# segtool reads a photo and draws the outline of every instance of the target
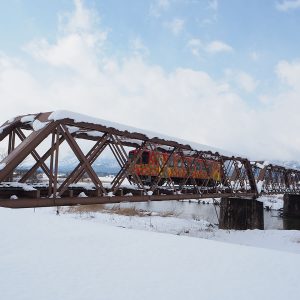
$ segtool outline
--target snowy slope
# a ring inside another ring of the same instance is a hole
[[[298,281],[300,263],[299,254],[236,245],[201,239],[120,228],[97,223],[48,214],[35,213],[31,210],[11,210],[0,208],[0,287],[1,299],[25,300],[80,299],[131,299],[243,299],[299,299],[300,287]]]

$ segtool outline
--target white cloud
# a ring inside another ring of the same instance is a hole
[[[72,34],[59,39],[55,44],[49,44],[47,40],[43,39],[31,42],[24,48],[27,52],[31,54],[36,58],[47,63],[57,67],[67,67],[76,70],[80,72],[84,69],[86,69],[86,73],[95,71],[96,66],[95,65],[94,46],[93,36],[81,36],[77,34]]]
[[[217,40],[212,41],[208,43],[204,43],[199,39],[193,38],[188,41],[187,46],[190,50],[192,54],[196,56],[200,56],[200,51],[205,51],[206,53],[215,54],[225,52],[232,52],[233,48],[227,44],[221,41]]]
[[[182,19],[178,18],[174,18],[172,21],[164,23],[167,28],[171,30],[171,32],[175,35],[177,35],[183,30],[185,21]]]
[[[282,81],[283,82],[287,84],[294,89],[300,91],[300,61],[291,62],[285,61],[280,61],[276,67],[275,71],[277,75]]]
[[[287,61],[281,61],[276,66],[275,70],[279,80],[278,85],[283,84],[284,90],[278,93],[275,96],[270,93],[267,98],[272,99],[272,107],[264,112],[265,120],[272,123],[268,127],[272,126],[273,132],[268,131],[268,139],[273,138],[271,143],[278,143],[278,147],[282,147],[281,152],[285,153],[289,152],[294,159],[299,160],[299,150],[300,146],[299,129],[298,123],[300,107],[299,97],[300,87],[300,61],[289,62]]]
[[[136,37],[130,41],[130,45],[132,50],[135,55],[140,56],[148,56],[149,54],[149,50],[145,45],[141,38],[140,37]]]
[[[73,12],[69,13],[60,14],[59,17],[59,26],[61,30],[67,33],[82,32],[86,32],[93,31],[95,27],[95,24],[99,22],[99,16],[92,10],[87,9],[83,4],[84,3],[80,0],[74,0],[74,4],[75,8]]]
[[[170,0],[153,0],[151,4],[150,5],[150,11],[149,9],[150,15],[151,15],[155,17],[160,17],[162,13],[168,10],[170,6]]]
[[[199,22],[202,27],[205,27],[216,23],[218,19],[218,18],[217,14],[212,15],[211,17],[205,18]]]
[[[290,10],[299,9],[300,7],[300,0],[283,0],[285,1],[277,2],[276,4],[276,8],[277,10],[285,12]]]
[[[300,107],[299,98],[300,66],[298,62],[280,62],[275,70],[281,84],[287,85],[285,91],[273,98],[272,104],[263,108],[256,108],[248,105],[238,93],[230,78],[214,79],[207,72],[185,68],[178,68],[168,72],[160,66],[146,62],[141,55],[132,54],[118,59],[110,56],[103,49],[107,40],[102,35],[103,31],[97,24],[86,26],[87,22],[78,21],[70,27],[70,22],[65,22],[65,28],[61,28],[56,41],[52,42],[45,39],[29,43],[32,48],[26,48],[35,60],[34,64],[0,54],[0,98],[5,104],[5,109],[0,110],[0,119],[3,121],[15,115],[34,112],[67,109],[134,126],[144,128],[226,149],[242,154],[249,154],[254,159],[269,158],[298,159],[300,144],[298,120]],[[244,74],[240,78],[240,84],[249,91],[254,89],[253,79]],[[190,41],[190,45],[204,51],[202,42],[196,39]],[[71,17],[75,16],[81,8],[77,6]]]
[[[207,52],[211,53],[228,52],[232,52],[233,50],[233,48],[229,45],[221,41],[217,40],[213,41],[208,44],[207,45],[205,49]]]
[[[219,1],[217,0],[208,0],[207,11],[205,18],[199,19],[197,19],[197,21],[200,25],[202,27],[206,27],[210,25],[214,24],[218,21],[218,17]]]
[[[199,39],[194,38],[189,40],[187,46],[190,50],[193,55],[197,57],[201,56],[200,55],[201,48],[202,50],[203,48],[203,44],[200,39]]]
[[[257,61],[260,59],[260,54],[256,51],[252,51],[252,53],[251,51],[249,55],[251,59],[251,60],[256,62]]]
[[[243,71],[237,70],[233,70],[229,69],[225,71],[225,74],[228,81],[231,81],[241,89],[246,92],[249,93],[251,93],[255,91],[258,85],[258,81],[254,79],[251,75]]]
[[[237,81],[241,87],[242,88],[247,92],[254,92],[257,87],[258,83],[254,78],[245,72],[239,72],[237,79]]]
[[[218,10],[218,0],[209,0],[209,2],[208,7],[213,10]]]
[[[93,11],[85,8],[80,0],[75,0],[75,10],[71,13],[66,14],[62,17],[60,14],[59,34],[55,43],[51,44],[44,38],[32,41],[22,48],[37,59],[57,67],[65,67],[82,72],[84,69],[86,74],[94,74],[97,70],[97,56],[100,52],[107,36],[107,31],[98,29],[99,18]]]

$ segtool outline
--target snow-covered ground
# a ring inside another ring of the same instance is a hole
[[[74,213],[73,208],[69,217],[86,220],[97,223],[116,226],[131,229],[136,229],[186,236],[202,238],[231,243],[284,251],[292,252],[300,254],[300,231],[296,230],[248,230],[244,231],[226,230],[220,230],[214,225],[202,219],[190,219],[180,218],[171,215],[171,212],[164,214],[153,213],[149,216],[147,211],[144,216],[127,216],[120,214],[113,213],[108,210],[101,212],[87,211]],[[68,209],[62,209],[61,214],[67,213]]]
[[[299,253],[300,243],[299,231],[257,231],[235,232],[220,231],[209,226],[207,222],[199,220],[185,220],[173,217],[149,216],[125,216],[108,213],[61,214],[56,216],[53,209],[25,210],[13,210],[0,208],[0,299],[26,300],[43,299],[90,299],[221,299],[299,299],[300,287],[298,281],[300,266]],[[172,234],[150,232],[149,230],[174,233]],[[192,232],[199,238],[187,236]],[[120,227],[138,228],[143,230],[130,229]],[[244,246],[249,243],[252,247]]]
[[[284,205],[283,199],[283,195],[281,194],[277,195],[267,196],[262,196],[258,198],[258,201],[260,201],[264,203],[264,208],[268,209],[269,210],[279,210],[283,209],[283,203]]]

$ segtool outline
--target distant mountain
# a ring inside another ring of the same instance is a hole
[[[93,168],[98,175],[113,175],[117,174],[120,169],[120,168],[116,160],[112,158],[101,158],[97,160],[96,160],[94,164],[93,163]],[[79,162],[77,158],[73,157],[69,156],[71,157],[66,157],[61,161],[59,163],[59,172],[62,173],[68,173],[74,170],[74,169],[78,164]],[[19,170],[28,170],[32,167],[35,162],[36,161],[31,160],[27,160],[18,167]]]
[[[96,160],[96,161],[93,165],[94,170],[99,174],[103,174],[114,175],[118,173],[120,169],[120,167],[116,160],[107,158],[107,159]]]
[[[111,158],[103,158],[96,160],[94,164],[92,166],[96,173],[100,175],[113,175],[117,174],[120,169],[120,168],[116,160]],[[73,160],[63,160],[59,166],[59,171],[65,173],[71,172],[76,166],[79,162],[75,159],[71,159]]]
[[[287,161],[273,160],[275,161],[270,161],[271,164],[282,166],[286,168],[299,169],[300,171],[300,162],[298,161]]]

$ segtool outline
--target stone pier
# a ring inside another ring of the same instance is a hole
[[[264,229],[264,216],[263,203],[256,200],[251,199],[237,198],[221,198],[220,215],[220,220],[219,229],[233,229],[237,230],[256,229]]]
[[[283,200],[284,200],[283,213],[282,215],[283,219],[283,229],[288,230],[300,230],[300,195],[294,194],[285,194]]]
[[[300,220],[300,195],[294,194],[285,194],[283,200],[284,200],[283,215],[284,217],[299,218]]]

